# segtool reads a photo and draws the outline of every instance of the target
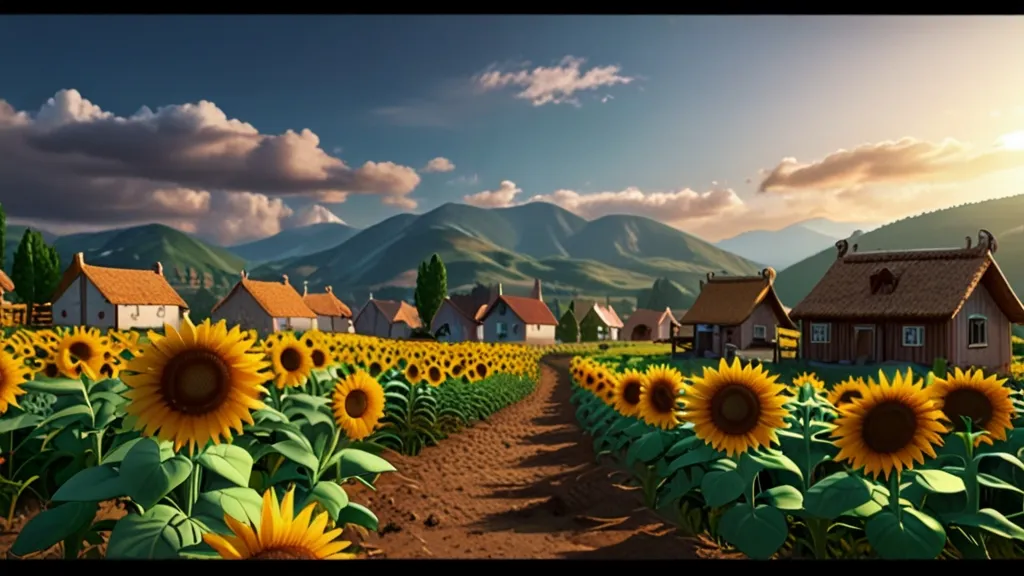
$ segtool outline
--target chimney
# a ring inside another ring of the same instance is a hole
[[[497,286],[497,293],[499,296],[503,295],[503,287],[502,283],[499,282]]]
[[[242,280],[246,280],[248,277],[248,275],[245,269],[242,269],[240,272],[240,277]]]
[[[153,267],[153,269],[155,273],[161,276],[163,276],[163,268],[162,263],[158,262],[156,262]]]
[[[304,280],[303,283],[303,296],[309,295],[308,294],[308,281]]]
[[[73,258],[73,263],[79,266],[85,265],[84,256],[84,252],[76,252]]]
[[[282,275],[283,284],[285,285],[289,285],[289,278],[287,274],[283,274],[285,275]]]
[[[329,285],[325,287],[325,289],[326,293],[330,294],[334,293],[333,292],[332,286]]]
[[[539,278],[535,278],[533,290],[531,296],[535,299],[543,301],[542,292],[542,287],[541,282]]]

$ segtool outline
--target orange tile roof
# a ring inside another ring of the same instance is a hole
[[[423,325],[418,312],[414,307],[403,301],[379,300],[374,299],[369,301],[378,308],[381,312],[392,324],[400,322],[404,322],[412,328],[419,328]]]
[[[6,273],[2,270],[0,270],[0,290],[9,292],[15,290],[15,286],[13,282]]]
[[[335,317],[352,318],[352,313],[350,308],[334,295],[331,287],[327,287],[326,293],[308,293],[303,296],[303,300],[308,307],[318,315]]]
[[[499,301],[504,302],[515,315],[526,324],[543,325],[552,325],[557,326],[558,322],[548,307],[543,301],[532,298],[506,295],[498,295],[479,318],[482,322],[494,309]]]
[[[741,324],[747,320],[757,306],[766,301],[775,309],[780,325],[786,328],[795,329],[795,325],[786,313],[773,288],[775,272],[772,268],[767,268],[758,276],[728,277],[716,278],[714,274],[710,273],[696,300],[679,321],[683,325],[706,324],[710,325],[733,326]]]
[[[859,252],[846,253],[849,247],[846,241],[837,242],[838,257],[823,277],[805,298],[793,308],[792,317],[802,319],[901,319],[920,318],[949,319],[958,312],[979,283],[984,285],[1011,322],[1024,323],[1024,308],[991,255],[996,249],[996,242],[987,231],[980,231],[978,245],[972,248],[969,240],[966,248]]]
[[[71,264],[65,271],[51,301],[55,301],[66,292],[80,275],[85,276],[112,305],[171,305],[187,309],[188,305],[168,282],[161,272],[153,269],[145,270],[101,267],[85,264],[83,254],[77,252]]]
[[[281,282],[259,281],[251,280],[244,274],[242,279],[234,286],[227,296],[218,303],[210,312],[215,312],[240,289],[247,291],[267,314],[274,318],[313,318],[317,316],[304,301],[302,297],[288,281],[286,276]]]

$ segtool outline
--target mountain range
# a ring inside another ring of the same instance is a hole
[[[287,230],[266,239],[225,248],[159,224],[57,237],[44,231],[44,237],[56,246],[65,267],[75,252],[84,252],[87,262],[105,266],[145,268],[160,260],[171,283],[192,303],[193,297],[207,302],[225,293],[245,267],[254,279],[278,280],[285,273],[300,291],[304,282],[314,291],[329,285],[344,299],[360,303],[371,293],[383,298],[411,298],[417,265],[436,251],[446,263],[450,291],[467,291],[477,283],[502,283],[507,293],[527,293],[536,277],[541,279],[548,299],[577,296],[633,302],[659,278],[667,278],[683,292],[687,307],[699,292],[699,281],[712,271],[721,274],[755,274],[767,264],[779,270],[775,288],[785,304],[791,307],[806,295],[835,259],[834,241],[871,226],[811,220],[776,231],[752,231],[714,245],[689,234],[647,218],[617,214],[588,221],[553,204],[537,202],[510,208],[483,209],[461,204],[446,204],[424,214],[399,214],[362,230],[334,222]],[[1024,294],[1024,227],[1017,216],[1024,212],[1024,195],[960,206],[907,218],[855,235],[860,250],[922,248],[962,245],[964,236],[976,237],[979,228],[990,230],[1000,243],[996,258],[1017,292]],[[6,250],[8,271],[24,226],[8,225]]]

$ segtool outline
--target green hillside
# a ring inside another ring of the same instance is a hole
[[[459,204],[447,204],[420,216],[405,214],[391,218],[360,232],[337,247],[311,255],[267,264],[250,271],[254,278],[277,278],[285,272],[295,281],[307,280],[313,290],[331,284],[337,294],[351,294],[384,287],[414,287],[416,266],[436,251],[447,265],[449,286],[453,290],[467,290],[478,282],[488,284],[501,282],[509,293],[527,293],[536,277],[543,281],[546,296],[577,294],[594,297],[634,297],[638,291],[649,288],[657,277],[666,277],[683,287],[693,300],[700,280],[710,271],[732,274],[753,274],[759,269],[755,264],[675,229],[638,216],[612,216],[589,222],[552,204],[538,202],[512,208],[490,210]]]
[[[161,263],[168,278],[176,287],[188,284],[187,277],[182,277],[178,273],[186,274],[193,269],[201,279],[204,272],[211,274],[214,280],[214,292],[232,286],[246,262],[223,248],[212,246],[172,228],[157,223],[130,228],[89,234],[76,234],[58,238],[55,244],[63,266],[68,265],[76,252],[83,252],[86,263],[101,266],[141,269],[150,268],[156,261]]]
[[[1024,194],[1012,197],[958,206],[899,220],[852,239],[850,244],[857,243],[860,250],[933,248],[963,246],[968,235],[976,244],[978,229],[986,229],[996,236],[998,247],[995,258],[1018,295],[1024,294],[1024,222],[1021,217],[1024,213]],[[781,271],[776,282],[776,289],[781,300],[788,306],[794,306],[810,292],[836,258],[836,250],[832,247]]]

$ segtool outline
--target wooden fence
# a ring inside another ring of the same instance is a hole
[[[52,326],[52,303],[47,303],[37,304],[33,306],[31,312],[26,304],[5,303],[0,304],[0,327],[18,327],[22,326],[41,327],[48,327]]]

